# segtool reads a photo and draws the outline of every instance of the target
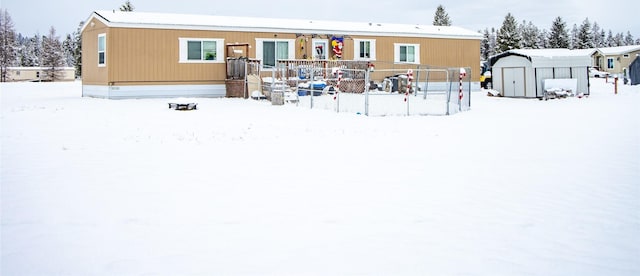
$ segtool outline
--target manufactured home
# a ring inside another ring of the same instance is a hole
[[[501,54],[491,57],[493,85],[494,89],[500,92],[501,96],[525,98],[542,98],[549,83],[566,85],[569,87],[560,87],[572,90],[571,93],[589,95],[589,82],[588,69],[591,65],[593,51],[572,50],[564,49],[531,49],[529,50],[510,50]]]
[[[637,56],[640,56],[640,45],[633,45],[629,46],[605,47],[596,49],[598,50],[594,57],[594,63],[600,70],[608,72],[613,76],[617,76],[621,78],[628,78],[628,68]]]
[[[268,70],[280,60],[357,60],[380,64],[407,65],[429,64],[433,66],[470,67],[472,72],[480,72],[480,60],[479,47],[482,36],[476,32],[456,27],[442,26],[320,21],[308,19],[302,20],[215,16],[111,11],[96,11],[91,14],[82,28],[83,69],[83,96],[109,98],[174,97],[180,96],[201,97],[225,97],[226,64],[229,57],[243,57],[259,61],[263,70]],[[479,81],[479,74],[475,75],[474,83]]]
[[[7,81],[52,81],[48,74],[51,68],[43,67],[7,67]],[[54,81],[75,81],[75,67],[60,67],[55,70],[58,70],[57,77]]]

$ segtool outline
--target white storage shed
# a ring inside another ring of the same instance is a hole
[[[492,57],[490,61],[492,68],[493,88],[500,92],[502,96],[508,97],[539,98],[543,97],[545,89],[545,80],[554,79],[554,85],[564,85],[568,87],[553,87],[556,88],[571,89],[574,94],[589,95],[589,79],[588,70],[592,62],[591,56],[594,51],[559,49],[519,49],[508,51]],[[550,81],[546,81],[549,86]]]

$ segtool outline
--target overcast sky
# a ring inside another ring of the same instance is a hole
[[[635,39],[640,38],[639,0],[600,1],[582,0],[540,0],[536,1],[474,0],[443,1],[419,0],[401,0],[340,1],[332,0],[310,1],[256,0],[225,1],[199,0],[166,1],[150,0],[131,0],[137,12],[151,12],[200,14],[261,17],[272,17],[381,23],[432,24],[434,14],[437,6],[443,4],[454,25],[477,31],[493,27],[499,29],[507,13],[512,13],[518,22],[531,21],[540,28],[549,29],[554,17],[561,16],[566,23],[569,31],[575,23],[579,26],[587,16],[592,24],[595,20],[606,31],[611,30],[615,33],[630,31]],[[7,9],[13,20],[17,32],[30,36],[38,32],[44,36],[52,25],[61,37],[76,30],[80,21],[86,20],[92,11],[118,9],[126,0],[0,0],[3,9]]]

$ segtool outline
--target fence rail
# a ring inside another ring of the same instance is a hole
[[[276,66],[261,70],[250,79],[246,80],[251,88],[250,94],[259,94],[270,101],[274,92],[282,93],[284,102],[307,108],[332,110],[338,112],[358,113],[369,116],[409,115],[449,115],[469,110],[471,105],[471,68],[463,68],[465,75],[461,74],[461,68],[436,67],[419,65],[390,68],[372,68],[371,63],[364,61],[328,61],[306,60],[279,60]]]

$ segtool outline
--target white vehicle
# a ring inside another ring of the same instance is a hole
[[[602,78],[610,76],[608,72],[599,71],[597,68],[593,67],[589,67],[589,77]]]

